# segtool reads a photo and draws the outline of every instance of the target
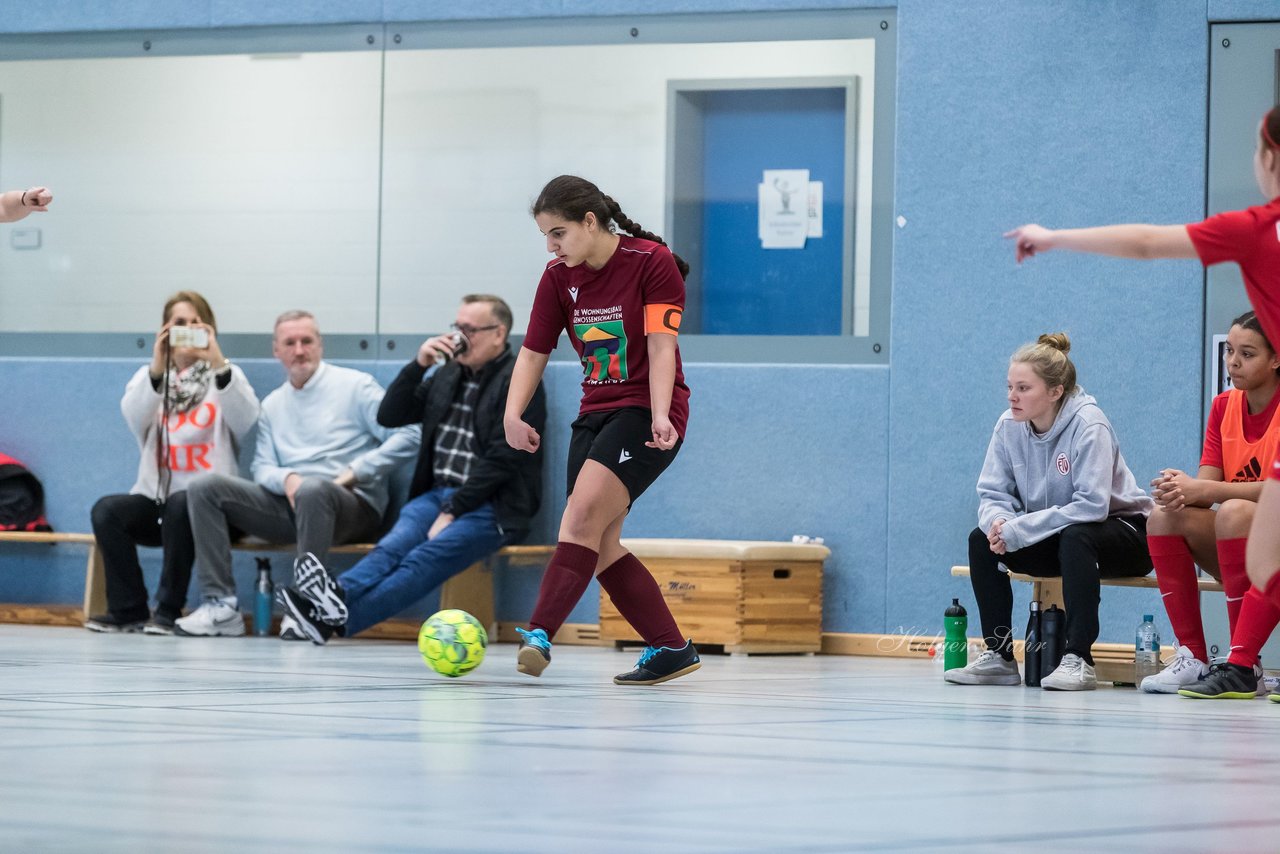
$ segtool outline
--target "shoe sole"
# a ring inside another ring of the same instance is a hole
[[[1273,693],[1268,696],[1268,701],[1275,703],[1280,703],[1280,693]]]
[[[1193,699],[1205,699],[1209,700],[1224,699],[1247,700],[1255,699],[1258,696],[1256,692],[1224,692],[1214,695],[1200,693],[1194,692],[1184,688],[1178,691],[1178,695]]]
[[[303,560],[294,570],[295,589],[315,607],[321,620],[330,626],[339,626],[346,623],[349,613],[345,603],[333,590],[335,584],[324,567],[317,561]]]
[[[295,629],[305,637],[300,639],[310,640],[313,644],[323,646],[327,641],[317,628],[303,615],[299,611],[290,596],[280,596],[277,601],[282,603],[286,611],[292,618],[295,624]]]
[[[1096,690],[1097,686],[1096,682],[1091,684],[1083,684],[1075,685],[1068,687],[1045,684],[1042,680],[1041,686],[1044,690],[1051,691],[1070,692],[1087,691]]]
[[[147,626],[142,629],[142,634],[153,636],[171,636],[175,634],[175,628],[164,628],[153,626]]]
[[[238,626],[232,623],[225,627],[215,627],[211,633],[205,634],[199,634],[186,631],[180,626],[175,626],[174,635],[185,637],[241,637],[245,635],[245,628],[242,620]],[[230,631],[223,631],[223,628],[234,629]]]
[[[1140,687],[1141,692],[1149,694],[1161,694],[1168,695],[1177,694],[1185,685],[1163,685],[1158,683],[1153,687],[1147,687],[1145,684]]]
[[[985,686],[986,685],[997,686],[1016,686],[1021,684],[1021,677],[1017,675],[1004,676],[985,678],[979,677],[972,679],[966,679],[962,677],[952,677],[944,672],[944,679],[948,684]]]
[[[517,671],[534,677],[539,677],[549,664],[549,660],[533,646],[527,646],[520,649],[517,656]]]
[[[142,623],[121,626],[110,626],[92,621],[88,621],[83,624],[84,628],[94,633],[112,634],[119,633],[124,634],[145,632]]]
[[[613,678],[614,684],[628,686],[645,686],[654,685],[669,681],[688,674],[700,668],[701,662],[695,662],[690,665],[682,669],[656,679],[644,681],[622,680],[618,677]]]

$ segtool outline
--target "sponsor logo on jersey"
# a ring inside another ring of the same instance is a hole
[[[574,324],[574,333],[583,346],[581,358],[585,380],[592,383],[620,382],[628,379],[627,354],[627,340],[622,320]]]

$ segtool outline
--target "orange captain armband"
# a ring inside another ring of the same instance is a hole
[[[646,304],[645,309],[645,335],[658,333],[663,334],[678,335],[683,313],[682,307],[669,304]]]

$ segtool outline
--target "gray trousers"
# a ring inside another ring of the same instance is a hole
[[[203,597],[223,598],[237,595],[232,570],[230,527],[273,543],[297,543],[297,554],[312,552],[323,562],[332,544],[374,540],[381,520],[373,508],[352,492],[325,478],[305,477],[295,496],[295,507],[290,507],[288,500],[246,479],[208,473],[195,479],[187,487],[187,503],[195,543],[196,573]]]

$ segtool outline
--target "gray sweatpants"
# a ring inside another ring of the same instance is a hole
[[[323,562],[331,545],[375,539],[381,521],[376,511],[358,496],[328,479],[317,477],[304,478],[295,496],[295,507],[291,508],[287,499],[243,478],[208,473],[195,479],[187,487],[187,503],[195,542],[196,574],[203,597],[227,597],[236,595],[232,569],[230,527],[273,543],[297,543],[297,554],[312,552]]]

